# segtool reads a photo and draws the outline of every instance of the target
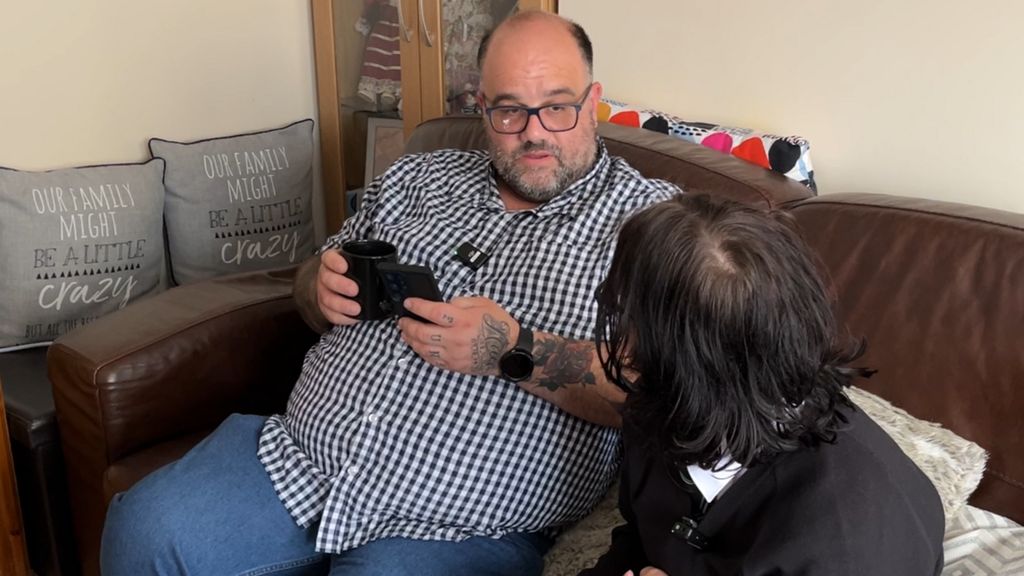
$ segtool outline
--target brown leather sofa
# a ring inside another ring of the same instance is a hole
[[[854,334],[867,334],[870,347],[866,362],[881,370],[867,387],[924,418],[940,422],[992,451],[988,472],[974,499],[975,504],[1024,521],[1024,423],[1016,416],[1024,407],[1024,328],[1024,216],[962,206],[882,196],[839,195],[814,198],[806,187],[734,158],[654,132],[604,124],[599,128],[611,153],[624,157],[644,174],[673,181],[692,192],[706,192],[767,208],[791,207],[835,279],[841,308]],[[306,349],[317,337],[302,321],[291,293],[292,269],[224,278],[173,289],[98,320],[62,338],[49,349],[49,366],[66,464],[78,549],[85,574],[97,574],[98,545],[107,501],[147,473],[181,455],[231,412],[267,413],[281,411]],[[478,119],[445,119],[428,122],[415,132],[408,146],[410,151],[483,146]]]

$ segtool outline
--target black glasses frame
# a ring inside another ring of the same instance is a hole
[[[580,112],[582,108],[585,104],[594,84],[590,83],[584,92],[580,100],[575,103],[558,103],[535,107],[516,106],[508,105],[490,107],[485,105],[484,112],[493,130],[499,134],[510,135],[519,134],[525,131],[529,125],[531,116],[536,116],[542,127],[549,132],[564,132],[574,130],[578,124]],[[575,117],[574,121],[570,127],[561,129],[551,129],[544,122],[543,118],[540,114],[541,111],[552,107],[571,108],[575,109]],[[504,131],[498,128],[493,119],[493,112],[503,110],[519,110],[527,112],[526,120],[521,129],[514,131]]]

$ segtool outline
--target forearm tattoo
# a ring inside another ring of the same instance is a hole
[[[592,342],[584,341],[571,341],[556,337],[547,337],[536,341],[534,346],[535,368],[542,369],[536,385],[551,391],[576,383],[584,385],[596,385],[596,378],[591,369],[594,351],[594,346]]]
[[[474,373],[490,373],[497,367],[501,356],[509,346],[510,336],[510,327],[508,323],[497,319],[488,314],[484,314],[483,323],[479,332],[472,340],[472,356]]]

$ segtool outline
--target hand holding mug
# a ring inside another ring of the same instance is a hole
[[[317,279],[317,300],[322,314],[331,323],[345,326],[354,324],[361,320],[375,320],[387,317],[390,312],[382,304],[382,300],[386,300],[376,267],[379,262],[396,262],[397,252],[393,245],[379,240],[350,240],[342,245],[341,250],[327,250],[322,254]]]
[[[358,293],[358,285],[344,274],[348,271],[348,263],[337,250],[328,250],[321,254],[316,283],[316,293],[318,306],[324,318],[332,324],[345,326],[355,324],[361,308],[358,302],[354,300]]]

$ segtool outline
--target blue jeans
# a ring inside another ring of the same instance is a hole
[[[550,540],[537,534],[517,533],[498,539],[479,537],[459,542],[427,541],[399,538],[381,539],[338,555],[325,555],[314,550],[316,526],[306,529],[297,526],[276,495],[268,476],[256,455],[258,438],[266,417],[233,415],[183,458],[152,473],[128,491],[115,496],[109,508],[101,546],[101,571],[104,576],[183,575],[233,576],[330,574],[348,576],[395,575],[541,575],[544,553],[550,545]]]

